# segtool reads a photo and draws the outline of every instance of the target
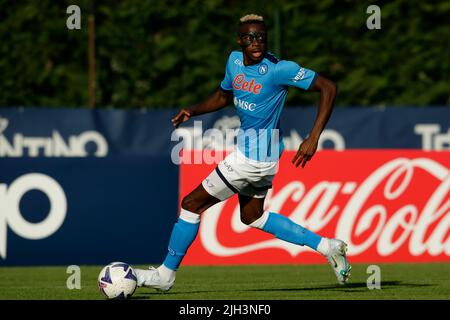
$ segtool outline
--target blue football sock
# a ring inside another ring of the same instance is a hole
[[[166,267],[172,270],[176,271],[178,268],[187,250],[190,246],[194,240],[198,232],[199,227],[200,223],[191,223],[179,218],[173,229],[170,239],[168,247],[168,253],[163,263]]]
[[[304,246],[305,245],[315,250],[317,250],[318,245],[323,238],[318,235],[293,222],[292,220],[278,213],[270,212],[267,220],[262,229],[263,230],[274,235],[276,237],[282,240],[292,243]]]

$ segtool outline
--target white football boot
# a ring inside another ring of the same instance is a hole
[[[165,292],[170,290],[174,284],[175,280],[175,277],[165,282],[161,277],[157,269],[151,266],[148,270],[140,269],[134,269],[136,273],[137,279],[137,286],[142,287],[153,288]]]
[[[342,241],[338,239],[328,239],[328,243],[329,247],[328,250],[328,254],[325,255],[333,269],[337,278],[339,284],[344,284],[348,281],[350,274],[351,267],[347,259],[346,254],[347,248],[347,244]]]

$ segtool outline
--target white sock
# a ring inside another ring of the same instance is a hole
[[[250,226],[260,229],[264,229],[263,228],[267,221],[269,217],[269,213],[270,212],[266,211],[261,215],[262,216],[250,224]]]
[[[189,211],[182,208],[179,215],[179,218],[185,221],[190,223],[195,224],[200,222],[200,214],[197,214]]]
[[[174,280],[176,275],[176,271],[172,270],[168,268],[163,264],[161,264],[157,269],[163,283],[164,282],[170,282]]]
[[[322,238],[318,245],[317,250],[320,253],[325,256],[329,254],[330,245],[329,244],[329,239],[324,237],[322,237]]]

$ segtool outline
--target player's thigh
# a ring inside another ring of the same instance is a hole
[[[220,202],[220,200],[210,195],[205,189],[201,183],[196,188],[183,198],[181,205],[183,209],[196,213],[200,214],[216,203]]]
[[[202,184],[203,188],[213,197],[221,201],[223,201],[238,193],[240,188],[243,181],[237,174],[235,170],[234,171],[230,165],[227,170],[224,164],[224,160],[203,180]]]
[[[250,224],[259,218],[260,218],[264,211],[264,203],[265,197],[255,197],[239,194],[239,200],[241,216],[241,221],[245,224]]]

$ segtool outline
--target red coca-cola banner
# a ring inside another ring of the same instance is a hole
[[[279,170],[273,182],[273,188],[266,197],[265,209],[283,214],[299,224],[323,236],[340,238],[349,244],[348,255],[350,262],[427,262],[450,261],[450,152],[430,152],[406,150],[354,150],[350,151],[319,151],[303,170],[290,164],[295,152],[285,152],[280,162]],[[203,214],[199,234],[182,263],[192,265],[266,264],[323,263],[323,258],[309,248],[295,245],[279,240],[264,232],[244,225],[240,220],[239,205],[236,195],[229,199],[212,207]],[[180,200],[194,188],[214,169],[215,165],[197,164],[187,164],[180,167]]]

